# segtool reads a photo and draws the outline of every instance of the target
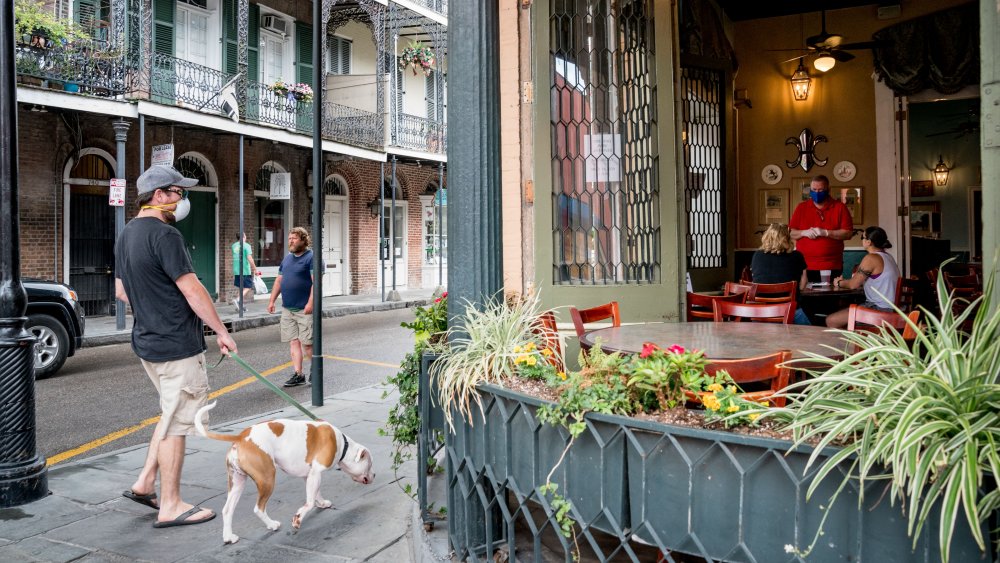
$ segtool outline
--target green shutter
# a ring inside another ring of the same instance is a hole
[[[236,0],[222,0],[223,22],[223,71],[229,74],[234,74],[238,72],[238,51],[236,17],[237,18]]]
[[[256,82],[260,80],[259,73],[259,46],[260,40],[259,35],[260,13],[260,9],[258,4],[249,4],[248,46],[248,80],[251,82]]]
[[[311,25],[296,20],[296,52],[297,82],[312,85],[314,76],[313,72],[312,55],[313,44],[312,29]]]
[[[154,0],[153,5],[153,43],[155,52],[172,56],[174,55],[174,28],[175,0]]]

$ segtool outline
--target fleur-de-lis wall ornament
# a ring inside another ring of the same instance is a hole
[[[814,137],[812,132],[806,127],[799,133],[798,137],[790,137],[786,139],[785,145],[793,145],[798,149],[798,154],[795,160],[786,160],[786,165],[790,168],[800,167],[807,172],[812,168],[813,164],[820,166],[824,166],[828,163],[828,158],[820,159],[816,157],[815,152],[816,147],[819,143],[829,141],[824,135],[817,135]]]

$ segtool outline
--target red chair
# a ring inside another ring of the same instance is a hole
[[[574,307],[570,307],[569,312],[574,325],[575,330],[578,337],[582,336],[586,330],[584,324],[608,319],[612,319],[612,326],[617,327],[621,325],[619,306],[616,300],[606,304],[586,309],[578,309]]]
[[[794,281],[770,284],[758,283],[753,283],[753,292],[748,298],[747,303],[782,303],[795,301],[798,282]]]
[[[729,295],[741,293],[745,293],[752,296],[753,282],[732,282],[726,281],[724,288],[724,294]]]
[[[770,389],[766,390],[741,393],[741,397],[750,401],[756,401],[769,400],[774,406],[781,407],[785,406],[785,397],[770,398],[777,392],[789,384],[791,370],[783,364],[792,359],[792,352],[788,350],[783,350],[772,354],[751,358],[735,360],[718,360],[710,359],[706,369],[707,374],[714,375],[718,371],[725,370],[735,382],[740,385],[747,383],[770,381]]]
[[[977,274],[954,275],[944,271],[944,278],[945,284],[950,294],[969,299],[970,301],[982,294],[982,285]]]
[[[561,345],[555,316],[552,311],[546,311],[539,316],[537,320],[537,324],[534,330],[535,334],[541,336],[545,347],[552,350],[555,354],[547,360],[559,371],[564,371],[564,366],[562,360],[562,356]]]
[[[852,331],[873,331],[886,326],[890,326],[901,332],[904,339],[910,341],[916,338],[916,332],[907,321],[907,318],[915,324],[919,323],[920,311],[913,311],[904,316],[894,311],[880,311],[863,307],[855,304],[850,306],[848,319],[847,330]]]
[[[761,304],[751,303],[737,303],[717,301],[713,304],[715,322],[740,322],[745,319],[756,322],[770,322],[792,324],[795,310],[795,302]]]
[[[915,309],[916,305],[916,298],[919,288],[919,279],[915,275],[908,278],[900,277],[897,282],[896,289],[896,294],[895,305],[905,312],[909,312]]]
[[[740,278],[739,276],[740,283],[747,284],[752,283],[753,276],[752,275],[752,271],[750,265],[745,265],[741,271]]]
[[[686,302],[687,322],[695,322],[702,319],[707,321],[714,320],[714,314],[713,303],[717,301],[722,301],[734,303],[743,303],[747,293],[734,293],[726,295],[710,295],[688,292]]]

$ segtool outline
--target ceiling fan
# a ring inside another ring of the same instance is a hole
[[[833,68],[837,61],[848,62],[856,57],[846,51],[870,49],[878,44],[873,41],[844,44],[842,35],[826,32],[825,10],[821,10],[821,33],[806,38],[806,47],[795,49],[776,49],[772,51],[799,51],[800,54],[784,62],[789,62],[809,56],[816,55],[813,65],[818,71],[825,72]]]
[[[973,110],[964,113],[954,114],[950,116],[965,116],[966,119],[945,129],[925,135],[925,137],[933,137],[947,135],[953,135],[953,139],[958,139],[970,135],[978,134],[980,129],[980,123],[978,119],[978,112]]]

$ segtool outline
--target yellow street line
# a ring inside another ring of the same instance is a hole
[[[365,360],[344,357],[331,355],[321,355],[325,358],[353,363],[357,363],[382,367],[397,369],[401,366],[397,364],[391,364],[380,362]]]
[[[111,433],[92,441],[67,451],[52,456],[47,459],[47,466],[51,466],[75,457],[138,431],[144,428],[159,422],[160,415],[144,420],[137,424]],[[213,399],[256,381],[255,377],[251,376],[245,379],[215,391],[209,394],[209,400]],[[289,367],[293,363],[287,362],[269,369],[260,374],[266,377]]]

